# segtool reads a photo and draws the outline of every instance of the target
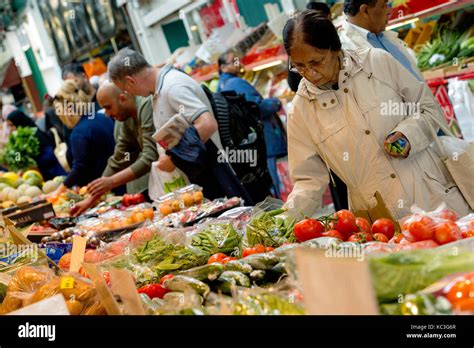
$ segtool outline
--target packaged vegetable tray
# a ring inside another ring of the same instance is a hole
[[[395,300],[401,295],[417,292],[425,287],[446,276],[459,272],[467,272],[474,271],[474,238],[462,240],[443,246],[432,249],[425,249],[405,251],[387,254],[376,253],[368,255],[368,259],[372,277],[373,284],[379,301],[384,302]]]

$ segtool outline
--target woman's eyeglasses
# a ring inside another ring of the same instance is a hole
[[[329,49],[327,55],[323,58],[318,61],[311,61],[308,66],[296,66],[292,64],[291,58],[290,57],[288,61],[289,65],[289,71],[295,73],[297,73],[303,75],[307,74],[306,75],[310,72],[315,73],[320,73],[321,68],[323,67],[326,62],[327,58],[330,56],[331,50],[332,49]]]

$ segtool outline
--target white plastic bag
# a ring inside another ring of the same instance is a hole
[[[171,183],[175,181],[181,181],[181,185],[175,188],[176,189],[186,186],[190,184],[189,180],[185,173],[178,168],[171,172],[165,172],[160,170],[157,165],[158,163],[157,161],[152,163],[149,178],[149,182],[148,189],[150,198],[154,201],[169,192],[166,188],[167,184]],[[158,152],[160,156],[165,154],[165,150],[158,144]]]

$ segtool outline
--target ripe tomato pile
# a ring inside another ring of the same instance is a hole
[[[372,245],[369,247],[383,252],[431,248],[465,238],[474,237],[474,213],[460,219],[454,211],[448,209],[444,209],[424,214],[414,214],[403,220],[401,233],[396,233],[395,224],[391,219],[381,218],[371,224],[366,219],[356,216],[348,210],[341,210],[329,216],[324,216],[317,219],[306,218],[295,225],[294,234],[297,240],[301,242],[320,237],[334,237],[343,241],[359,243],[380,242],[376,245]],[[389,248],[379,243],[397,244],[397,248]]]
[[[353,213],[348,210],[341,210],[330,216],[325,216],[318,219],[312,219],[308,218],[301,221],[295,225],[294,234],[298,241],[301,242],[320,237],[332,237],[351,242],[363,243],[371,241],[388,242],[394,236],[395,230],[395,225],[391,220],[383,218],[376,220],[372,225],[365,219],[360,217],[356,217]]]
[[[444,209],[439,212],[435,212],[424,214],[415,214],[407,218],[402,225],[402,231],[403,237],[399,243],[410,243],[423,241],[433,243],[437,245],[441,245],[456,241],[464,238],[468,238],[474,236],[474,216],[470,215],[458,220],[457,214],[453,210]]]

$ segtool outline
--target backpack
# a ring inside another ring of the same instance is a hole
[[[267,165],[267,154],[262,122],[260,116],[259,106],[255,103],[246,100],[244,96],[238,94],[232,91],[228,91],[219,93],[212,93],[206,86],[202,86],[211,104],[216,119],[218,123],[219,133],[222,145],[225,151],[230,150],[250,150],[256,157],[256,165],[248,161],[237,162],[229,161],[231,166],[242,183],[252,197],[257,202],[264,200],[267,196],[271,194],[272,180]]]

